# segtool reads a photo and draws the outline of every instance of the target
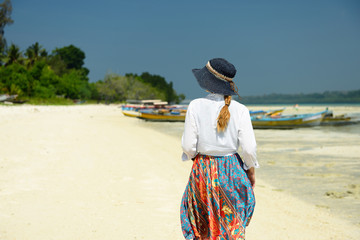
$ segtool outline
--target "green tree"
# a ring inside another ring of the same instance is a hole
[[[63,60],[65,62],[67,69],[80,69],[82,68],[84,64],[85,54],[82,50],[72,45],[71,45],[61,48],[56,48],[54,51],[54,55],[56,56],[60,56],[61,60]]]
[[[48,55],[47,61],[48,63],[57,75],[61,76],[67,72],[68,72],[67,66],[65,62],[63,61],[59,55],[50,55],[49,57]]]
[[[127,79],[129,86],[126,96],[126,99],[123,100],[130,99],[142,100],[147,99],[163,99],[165,98],[165,94],[157,89],[148,84],[141,82],[138,78],[130,77],[125,78]]]
[[[10,64],[17,63],[22,64],[23,62],[22,53],[19,48],[19,47],[12,43],[7,52],[7,57],[5,59],[5,66],[12,65]]]
[[[23,58],[19,47],[13,44],[8,48],[5,60],[5,66],[0,67],[0,93],[16,94],[20,96],[38,99],[54,99],[58,95],[71,99],[90,99],[92,94],[98,93],[95,86],[89,84],[87,75],[89,70],[82,67],[83,63],[84,54],[80,54],[81,63],[77,66],[72,65],[65,56],[64,52],[71,53],[75,53],[75,55],[82,51],[72,46],[64,48],[58,49],[54,55],[48,56],[46,50],[37,42],[27,48],[25,53],[26,59]],[[27,67],[23,64],[24,60]],[[70,50],[67,52],[62,50]]]
[[[43,49],[41,45],[37,42],[36,43],[30,46],[26,49],[25,55],[27,58],[27,65],[28,67],[32,67],[36,61],[37,61],[42,58],[47,56],[47,53],[45,49]]]
[[[35,57],[34,52],[30,49],[28,48],[25,53],[24,55],[27,57],[26,66],[29,68],[33,66],[35,62]]]
[[[9,25],[13,23],[13,20],[11,19],[12,5],[10,0],[5,0],[1,3],[0,4],[0,65],[2,65],[2,60],[5,56],[6,50],[6,40],[4,37],[4,29],[6,25]]]
[[[34,91],[33,96],[37,98],[46,99],[53,98],[55,97],[55,93],[56,91],[55,87],[51,85],[47,86],[42,85],[40,81],[34,81]]]
[[[14,63],[6,67],[2,67],[0,68],[0,72],[1,92],[10,94],[25,95],[29,90],[29,82],[28,80],[29,76],[27,71],[25,67],[24,66],[17,63]]]
[[[122,77],[118,75],[114,74],[107,74],[104,79],[104,81],[101,81],[97,83],[97,87],[100,97],[108,103],[109,102],[118,101],[122,101],[126,100],[127,94],[127,90],[129,87],[129,82],[128,82],[126,77]]]
[[[68,73],[64,74],[59,80],[59,82],[57,90],[57,94],[59,95],[63,95],[68,98],[75,99],[90,99],[91,97],[91,90],[88,82],[86,77],[83,74],[81,70],[71,69]]]
[[[42,58],[46,58],[48,55],[48,53],[46,49],[41,49],[40,51],[40,55]]]
[[[177,103],[181,102],[185,97],[183,94],[179,95],[178,96],[176,92],[173,88],[173,84],[170,80],[170,83],[167,83],[164,77],[157,75],[153,75],[147,72],[145,72],[140,75],[140,80],[151,85],[153,87],[157,89],[165,94],[165,99],[162,99],[170,103],[174,102]],[[132,74],[128,74],[128,76],[137,76]]]
[[[38,98],[45,99],[50,98],[54,98],[57,94],[58,89],[60,81],[60,77],[48,66],[44,60],[40,61],[42,60],[36,62],[34,66],[29,71],[31,77],[29,79],[29,84],[32,88],[32,92],[28,95]]]
[[[97,92],[99,97],[107,102],[122,101],[129,99],[134,99],[138,100],[159,98],[164,99],[165,97],[164,93],[153,87],[149,84],[142,82],[139,77],[135,77],[135,75],[120,76],[116,74],[107,74],[104,79],[104,81],[100,81],[96,83]]]
[[[90,71],[86,68],[82,66],[84,65],[85,54],[82,50],[72,45],[71,45],[61,48],[57,48],[53,51],[52,55],[49,59],[49,63],[56,73],[61,76],[68,73],[73,69],[78,70],[78,73],[80,73],[84,76],[83,80],[87,80],[88,82],[88,78],[87,76],[89,72]]]
[[[45,61],[39,61],[35,62],[33,67],[32,68],[27,70],[29,75],[28,80],[28,89],[27,96],[33,97],[32,96],[36,95],[34,90],[36,85],[42,84],[41,81],[42,76],[43,74],[43,70],[45,69],[49,69],[49,68]]]

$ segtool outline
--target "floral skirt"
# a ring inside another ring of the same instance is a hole
[[[182,198],[181,209],[181,222],[183,234],[186,239],[208,239],[215,240],[219,239],[230,240],[245,239],[245,227],[248,225],[253,213],[255,205],[255,199],[251,184],[245,172],[241,158],[237,153],[233,155],[217,157],[204,155],[199,155],[195,158],[190,175],[189,180]]]

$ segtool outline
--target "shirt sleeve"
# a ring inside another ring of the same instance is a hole
[[[197,128],[195,118],[191,109],[191,104],[189,104],[187,111],[185,120],[183,136],[182,137],[182,147],[183,151],[182,158],[183,161],[189,160],[194,157],[196,156],[197,152]]]
[[[240,124],[240,131],[239,129],[238,139],[242,150],[242,154],[241,155],[244,162],[244,169],[247,170],[253,167],[258,168],[259,166],[257,159],[256,150],[256,143],[255,136],[252,125],[250,116],[249,111],[247,108],[242,114]]]

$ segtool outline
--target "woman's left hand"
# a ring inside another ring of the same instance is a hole
[[[253,189],[255,186],[255,168],[253,167],[247,170],[246,171],[248,177],[252,186]]]

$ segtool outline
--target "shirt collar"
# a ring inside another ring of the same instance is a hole
[[[224,100],[224,95],[213,93],[211,93],[207,95],[206,98],[207,99],[218,101],[220,101]]]

